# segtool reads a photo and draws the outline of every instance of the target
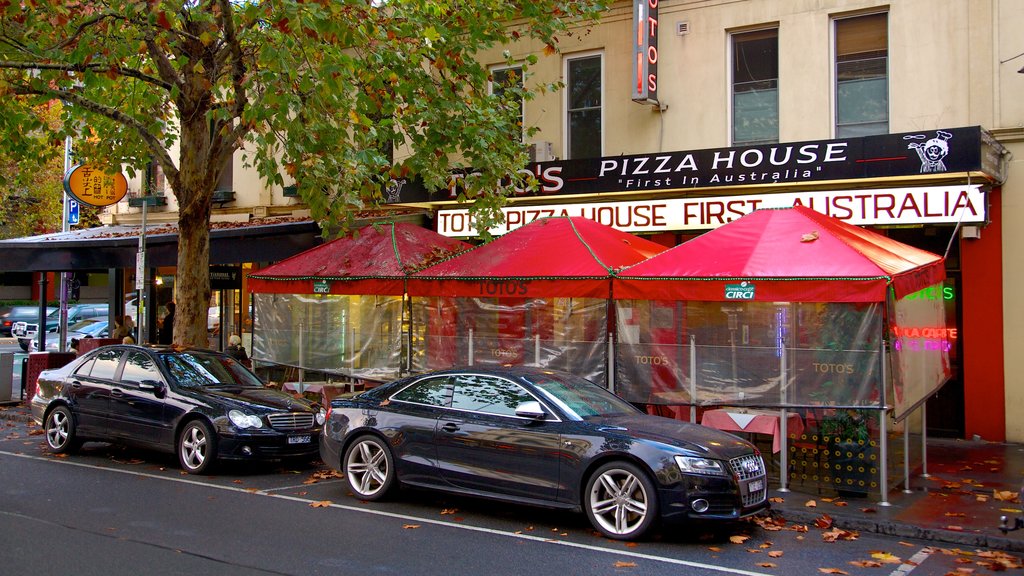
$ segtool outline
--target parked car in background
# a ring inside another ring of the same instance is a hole
[[[320,446],[321,460],[343,474],[355,498],[371,501],[381,499],[402,484],[512,502],[585,511],[592,525],[606,537],[623,540],[640,538],[659,520],[734,520],[757,513],[768,506],[765,465],[755,446],[733,435],[699,425],[646,414],[605,389],[574,375],[537,368],[513,367],[473,367],[407,377],[348,398],[332,400]]]
[[[7,337],[11,337],[14,324],[18,322],[29,322],[36,323],[38,320],[39,310],[39,306],[20,305],[11,307],[10,310],[0,316],[0,336]],[[57,308],[52,307],[46,307],[46,314],[50,313]]]
[[[65,342],[65,351],[70,350],[72,346],[72,341],[95,338],[105,338],[109,336],[109,320],[105,317],[83,319],[69,327]],[[53,329],[47,336],[46,343],[46,351],[55,352],[59,350],[59,345],[57,329]],[[38,335],[31,340],[30,351],[39,351],[39,340]]]
[[[68,305],[68,316],[67,321],[69,326],[84,318],[107,317],[109,308],[107,303],[90,303]],[[29,351],[30,343],[35,339],[38,328],[37,317],[29,321],[15,323],[12,329],[13,336],[17,337],[22,350]],[[56,332],[60,323],[60,312],[59,308],[54,308],[47,316],[45,329],[49,332]]]
[[[56,453],[72,453],[88,440],[106,441],[175,453],[184,471],[195,474],[207,473],[217,460],[278,460],[286,458],[311,459],[316,457],[326,411],[314,403],[265,386],[259,378],[227,354],[208,350],[174,348],[163,346],[109,345],[86,353],[63,367],[41,372],[36,394],[31,400],[32,417],[43,426],[49,449]]]

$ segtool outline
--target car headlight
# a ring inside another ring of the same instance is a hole
[[[726,472],[721,461],[707,458],[695,457],[676,455],[674,458],[682,473],[705,475],[725,476]]]
[[[325,408],[320,408],[316,415],[316,421],[318,425],[322,425],[326,422],[327,414]]]
[[[240,429],[255,428],[261,428],[263,424],[261,419],[259,416],[247,414],[239,410],[230,410],[228,416],[234,426]]]

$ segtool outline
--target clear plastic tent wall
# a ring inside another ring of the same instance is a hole
[[[379,381],[387,381],[398,377],[402,364],[402,317],[403,301],[401,296],[273,294],[254,294],[256,326],[252,344],[254,360],[313,371]]]
[[[875,303],[742,302],[616,300],[617,341],[615,349],[616,391],[631,402],[668,405],[721,405],[770,407],[845,406],[879,407],[882,401],[881,339],[883,322],[883,304]]]
[[[890,319],[891,356],[893,392],[890,401],[894,407],[894,416],[897,421],[901,419],[938,390],[953,375],[950,363],[951,339],[951,329],[947,326],[944,284],[940,283],[895,301]]]
[[[607,382],[608,300],[592,298],[533,298],[414,297],[411,304],[412,314],[411,363],[413,372],[469,365],[530,365],[568,371],[602,384]]]

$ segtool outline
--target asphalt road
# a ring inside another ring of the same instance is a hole
[[[607,540],[593,532],[582,515],[499,504],[407,490],[388,503],[364,503],[350,498],[343,482],[321,467],[226,466],[214,476],[184,476],[171,456],[93,443],[79,454],[61,459],[47,453],[32,426],[0,420],[0,574],[152,575],[173,574],[302,574],[502,575],[631,574],[655,575],[774,574],[822,574],[821,569],[834,569],[850,575],[943,575],[962,567],[974,567],[974,574],[987,574],[974,550],[969,555],[875,535],[847,535],[827,543],[829,531],[812,526],[772,531],[748,522],[716,530],[701,527],[663,529],[652,539],[635,545]]]

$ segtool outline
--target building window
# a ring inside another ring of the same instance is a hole
[[[889,132],[887,13],[881,13],[835,20],[836,88],[836,137],[854,137],[879,134],[885,134]]]
[[[773,29],[742,33],[732,34],[732,100],[733,144],[753,144],[776,143],[779,137],[778,64],[778,31]]]
[[[228,191],[233,190],[233,155],[230,155],[225,161],[217,186],[215,190],[221,190]]]
[[[602,156],[602,76],[603,72],[602,55],[585,56],[566,59],[566,88],[567,132],[566,145],[567,159],[598,157]]]
[[[518,124],[522,130],[525,126],[524,115],[524,104],[523,91],[524,83],[522,66],[498,67],[491,69],[491,80],[490,89],[492,94],[505,100],[513,110],[509,111],[517,114]]]
[[[144,186],[144,196],[162,196],[165,192],[165,177],[162,168],[158,162],[154,159],[146,165]]]

